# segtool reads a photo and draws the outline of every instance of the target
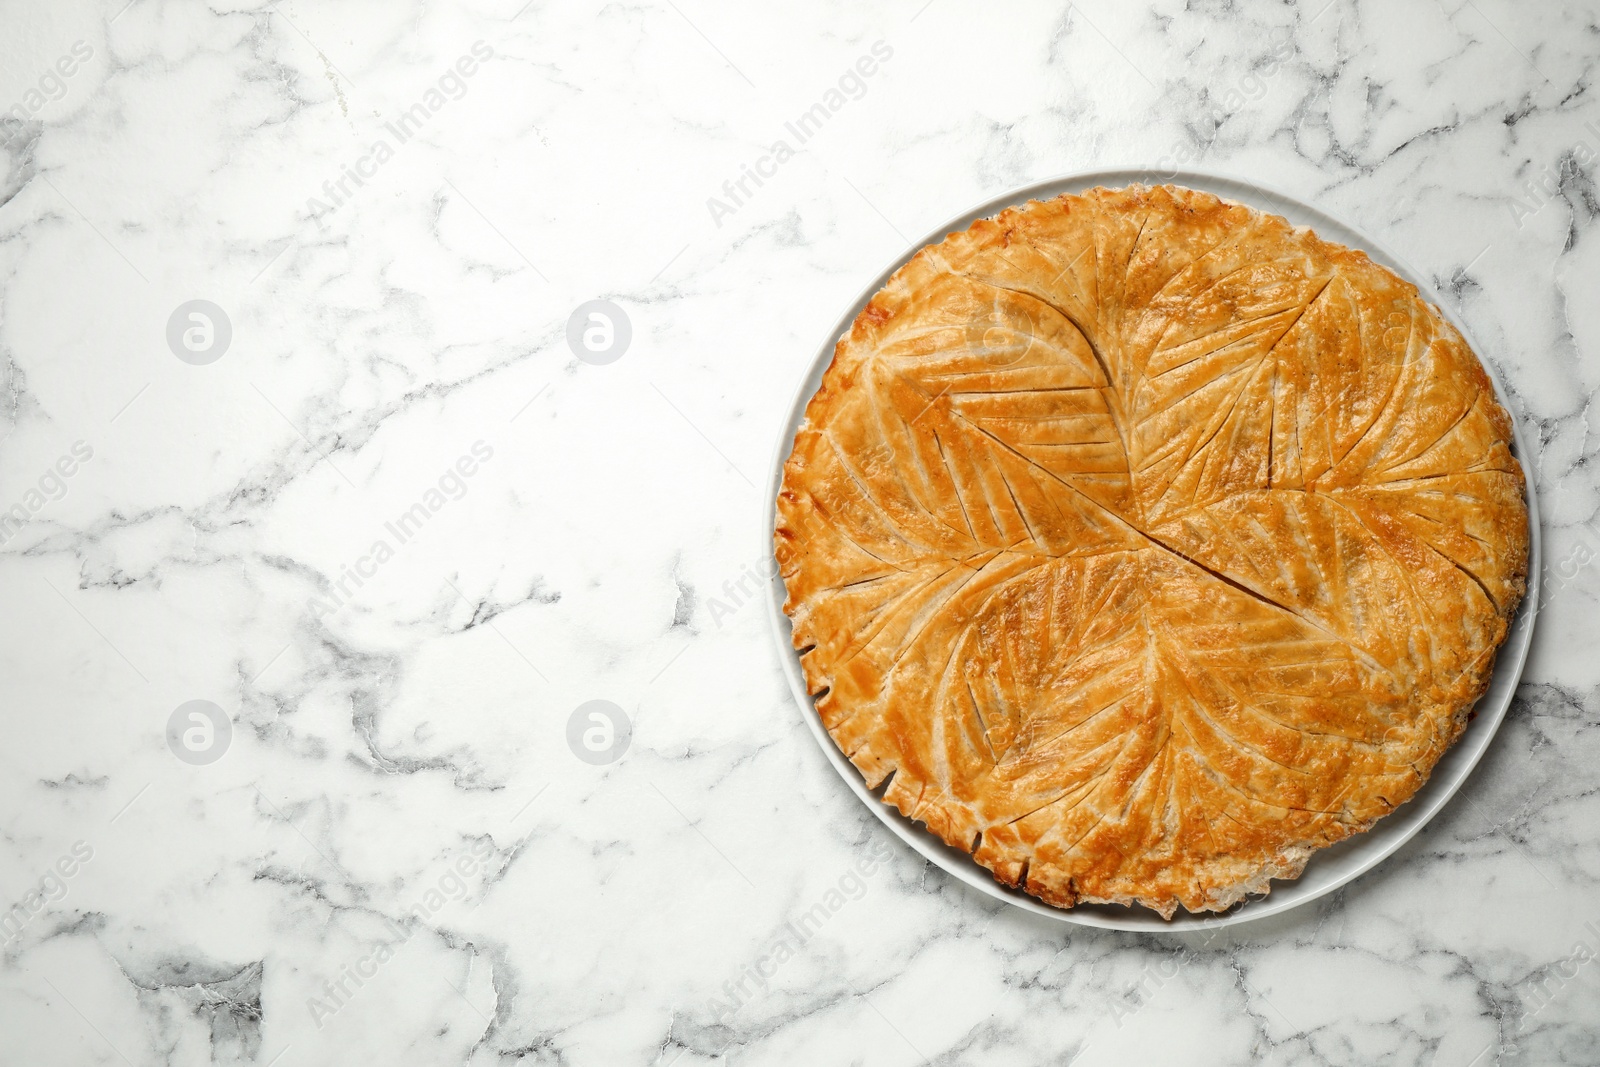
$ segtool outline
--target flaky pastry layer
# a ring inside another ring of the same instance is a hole
[[[830,736],[885,799],[1012,885],[1062,908],[1085,902],[1139,903],[1162,913],[1220,911],[1301,871],[1314,851],[1365,829],[1413,795],[1464,726],[1524,591],[1528,546],[1523,474],[1511,451],[1511,424],[1479,362],[1458,332],[1406,282],[1359,253],[1251,208],[1186,188],[1137,186],[1025,203],[918,252],[871,301],[841,341],[795,439],[778,500],[776,551],[805,677]]]

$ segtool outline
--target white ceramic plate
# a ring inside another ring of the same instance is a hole
[[[1527,499],[1530,529],[1528,590],[1497,660],[1492,680],[1463,736],[1438,762],[1429,781],[1409,801],[1369,830],[1314,854],[1299,880],[1275,881],[1271,894],[1243,902],[1224,914],[1201,917],[1180,910],[1170,922],[1142,906],[1084,905],[1068,910],[1054,908],[996,882],[989,871],[874,796],[823,727],[805,687],[788,620],[780,608],[786,595],[781,579],[774,577],[767,588],[769,621],[790,686],[816,741],[850,789],[902,840],[957,879],[986,894],[1032,912],[1070,923],[1124,930],[1176,932],[1234,924],[1278,914],[1329,893],[1377,865],[1418,832],[1450,799],[1485,752],[1508,708],[1526,658],[1539,599],[1541,548],[1537,504],[1530,482]],[[771,558],[782,469],[809,400],[820,384],[837,342],[871,298],[916,251],[1012,205],[1101,186],[1172,183],[1210,192],[1286,217],[1292,224],[1310,226],[1322,237],[1360,250],[1412,283],[1472,342],[1466,324],[1442,303],[1430,283],[1371,236],[1285,193],[1240,178],[1188,170],[1155,174],[1150,170],[1118,169],[1069,175],[1014,190],[961,214],[910,247],[863,289],[825,338],[797,390],[770,464],[763,528],[765,558]],[[1514,452],[1526,473],[1533,466],[1520,429],[1514,428]],[[1493,368],[1485,365],[1503,406],[1513,410]]]

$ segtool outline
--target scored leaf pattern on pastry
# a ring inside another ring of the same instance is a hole
[[[1061,907],[1084,901],[1142,903],[1163,912],[1219,910],[1300,871],[1312,851],[1363,829],[1412,795],[1462,728],[1522,593],[1528,548],[1522,472],[1510,451],[1510,424],[1473,352],[1413,288],[1364,256],[1244,206],[1175,187],[1096,190],[1012,209],[919,252],[870,303],[838,346],[784,468],[776,546],[797,648],[824,726],[884,798],[1011,883]]]

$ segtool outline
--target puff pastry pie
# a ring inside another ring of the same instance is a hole
[[[777,503],[776,551],[800,659],[822,723],[872,788],[1000,879],[1060,908],[1084,902],[1140,904],[1162,913],[1220,911],[1301,871],[1312,852],[1363,830],[1412,796],[1465,725],[1525,588],[1528,542],[1523,473],[1511,452],[1511,424],[1474,352],[1414,287],[1355,251],[1243,205],[1184,188],[1131,186],[1025,203],[921,250],[876,294],[841,341],[793,443]]]

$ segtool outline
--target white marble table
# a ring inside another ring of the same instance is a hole
[[[1117,1064],[1122,1063],[1535,1064],[1600,1062],[1600,678],[1596,639],[1600,498],[1589,408],[1600,378],[1599,4],[1469,0],[1216,5],[1022,4],[1009,14],[962,0],[863,5],[360,3],[8,2],[0,11],[0,448],[0,723],[0,1062],[7,1064]],[[754,590],[765,465],[792,386],[840,309],[906,242],[974,202],[1061,171],[1140,163],[1216,167],[1277,185],[1360,222],[1425,272],[1458,304],[1535,440],[1550,589],[1517,702],[1488,757],[1439,819],[1384,866],[1316,905],[1197,942],[1087,930],[1024,915],[964,888],[892,840],[828,769],[785,687]],[[582,316],[597,352],[575,357],[567,323],[591,299],[623,309],[632,337]],[[589,719],[599,699],[626,719]]]

